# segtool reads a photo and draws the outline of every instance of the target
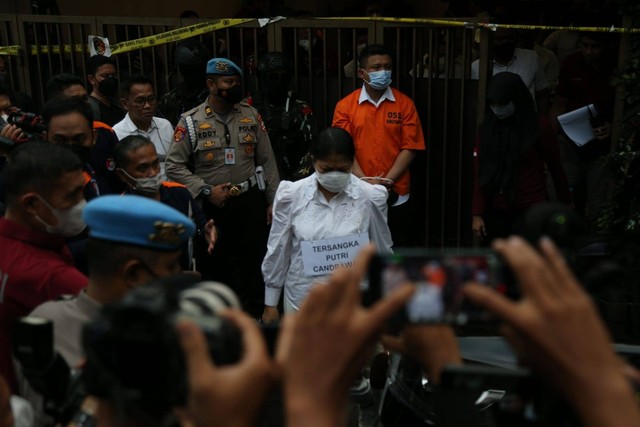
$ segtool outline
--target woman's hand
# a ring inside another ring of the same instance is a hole
[[[264,324],[268,324],[277,323],[280,319],[280,315],[277,307],[267,306],[266,305],[261,319],[263,323]]]

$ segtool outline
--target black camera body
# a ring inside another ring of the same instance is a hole
[[[80,407],[86,395],[83,385],[81,373],[70,368],[61,355],[54,351],[54,341],[53,322],[47,319],[30,316],[21,318],[13,325],[13,355],[20,365],[22,374],[33,390],[42,396],[44,405],[42,409],[56,424],[67,425]]]
[[[17,110],[11,113],[10,113],[6,120],[6,123],[0,120],[0,131],[7,125],[14,125],[22,130],[23,136],[18,140],[14,140],[1,136],[0,137],[0,151],[4,151],[7,152],[13,149],[18,144],[40,138],[41,134],[46,131],[46,127],[43,118],[38,114]]]
[[[83,345],[88,359],[83,374],[87,391],[96,396],[135,404],[151,413],[165,412],[172,407],[185,404],[188,390],[186,364],[175,328],[176,323],[181,319],[187,319],[199,325],[205,333],[211,357],[217,365],[232,364],[240,359],[242,352],[241,334],[233,324],[216,314],[220,309],[239,307],[238,299],[229,288],[217,282],[200,282],[192,275],[181,275],[152,283],[136,289],[128,294],[122,302],[104,308],[98,318],[84,328],[83,335]]]

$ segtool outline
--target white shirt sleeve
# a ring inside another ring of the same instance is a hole
[[[369,227],[369,232],[370,240],[376,247],[378,252],[385,253],[393,253],[392,249],[393,243],[390,231],[387,223],[388,207],[387,203],[388,193],[386,187],[379,185],[374,185],[370,187],[371,217]]]
[[[281,181],[275,195],[273,206],[273,218],[267,246],[267,253],[262,264],[262,271],[265,284],[265,305],[270,306],[277,306],[279,301],[291,261],[291,246],[292,240],[291,213],[293,206],[293,200],[294,196],[293,183],[288,181]]]

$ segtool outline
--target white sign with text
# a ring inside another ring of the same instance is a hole
[[[362,233],[327,239],[311,241],[302,241],[301,246],[303,259],[304,273],[308,276],[315,276],[328,275],[341,266],[351,266],[360,250],[369,243],[369,238],[368,233]]]

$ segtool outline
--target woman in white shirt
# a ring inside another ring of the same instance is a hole
[[[369,241],[375,244],[380,252],[391,252],[392,242],[387,222],[387,191],[384,186],[368,184],[351,174],[355,152],[353,141],[349,133],[339,128],[328,128],[318,134],[310,149],[316,173],[297,182],[282,181],[278,188],[273,206],[273,218],[266,255],[261,266],[266,286],[265,297],[265,308],[262,319],[265,324],[279,320],[278,303],[284,286],[284,313],[297,311],[312,287],[339,266],[350,265],[359,249]]]

